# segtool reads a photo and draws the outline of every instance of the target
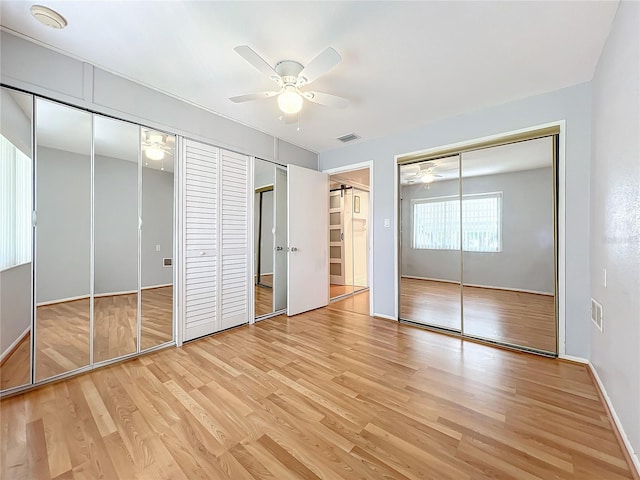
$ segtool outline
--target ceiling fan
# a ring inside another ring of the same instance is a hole
[[[145,130],[143,132],[142,145],[142,149],[147,159],[157,161],[163,160],[166,154],[173,156],[174,154],[174,150],[173,146],[168,145],[167,135],[155,131]]]
[[[407,183],[416,183],[420,182],[425,183],[430,183],[436,179],[434,178],[442,178],[442,176],[435,173],[438,166],[432,162],[426,162],[418,165],[420,170],[406,177]]]
[[[297,113],[301,110],[304,99],[321,105],[338,108],[345,108],[350,102],[345,98],[325,93],[312,91],[302,91],[301,88],[305,87],[333,68],[341,61],[341,57],[335,49],[328,47],[305,66],[293,60],[282,60],[272,67],[249,46],[243,45],[235,47],[235,51],[256,69],[270,78],[278,86],[278,90],[258,92],[229,98],[236,103],[269,98],[277,96],[279,109],[285,114],[285,120],[289,123],[297,119]]]

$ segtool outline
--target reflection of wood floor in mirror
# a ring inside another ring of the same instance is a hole
[[[11,388],[23,385],[30,381],[30,334],[27,334],[20,342],[9,356],[5,358],[0,367],[0,390]]]
[[[36,362],[36,381],[61,373],[88,365],[89,361],[89,298],[37,307]],[[94,361],[98,362],[135,352],[137,332],[136,321],[136,294],[96,297],[94,328]],[[142,290],[141,350],[171,341],[173,325],[172,318],[173,288],[169,286]]]
[[[269,288],[259,285],[255,285],[255,315],[256,317],[267,314],[273,312],[273,290]]]
[[[343,299],[330,303],[328,308],[333,309],[357,313],[366,315],[370,315],[370,303],[369,290],[360,292]]]
[[[289,318],[282,315],[154,353],[1,400],[0,424],[0,479],[199,479],[232,480],[359,479],[552,480],[629,480],[633,479],[609,416],[587,366],[503,350],[393,322],[324,307]]]
[[[523,292],[464,286],[464,303],[465,333],[471,335],[505,343],[552,352],[556,352],[556,333],[554,297]],[[404,278],[401,284],[401,318],[408,320],[454,329],[460,329],[460,284]]]

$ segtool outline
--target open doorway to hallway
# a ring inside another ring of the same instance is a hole
[[[369,314],[369,300],[368,296],[369,282],[370,222],[371,218],[370,199],[370,171],[368,167],[349,171],[336,173],[330,176],[329,187],[329,245],[330,297],[331,301],[343,300],[359,293],[367,292],[366,299],[362,296],[356,302],[361,313]]]

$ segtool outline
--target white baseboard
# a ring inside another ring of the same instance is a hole
[[[553,293],[527,289],[504,287],[487,285],[464,283],[464,286],[469,287],[484,288],[489,289],[520,292],[540,295],[551,296],[555,295]],[[456,281],[441,279],[426,277],[413,276],[407,275],[402,275],[402,278],[406,278],[439,282],[456,284],[460,284],[460,282]]]
[[[390,320],[397,321],[397,318],[394,317],[389,315],[381,314],[377,313],[373,313],[372,317],[376,317]]]
[[[589,360],[585,359],[585,358],[569,355],[563,354],[561,354],[557,357],[563,360],[565,360],[577,363],[585,364],[589,364]]]
[[[36,304],[37,307],[50,305],[78,300],[86,299],[90,298],[90,295],[81,295],[83,296],[70,297],[61,299],[42,302]],[[95,298],[124,295],[137,293],[137,290],[132,290],[128,291],[122,291],[102,293],[98,294],[94,294],[94,298]],[[142,287],[141,290],[148,290],[152,289],[168,287],[173,286],[172,282],[167,284],[161,284]]]
[[[594,365],[589,360],[588,366],[606,403],[616,427],[623,441],[625,447],[635,467],[637,475],[640,476],[640,461],[627,436],[620,420],[600,378]]]
[[[15,349],[19,344],[31,331],[31,327],[30,326],[26,328],[24,332],[17,337],[0,355],[0,364],[2,364],[5,360]]]

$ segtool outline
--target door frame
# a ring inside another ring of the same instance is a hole
[[[374,284],[373,280],[374,276],[373,256],[374,248],[374,235],[373,235],[375,223],[374,208],[375,199],[374,190],[374,175],[373,160],[361,162],[323,170],[321,171],[330,175],[349,172],[366,168],[369,170],[369,218],[368,241],[369,248],[367,254],[367,259],[369,294],[370,299],[369,304],[369,315],[372,316],[374,311]],[[396,298],[397,296],[397,285],[396,287]]]
[[[400,251],[399,247],[400,235],[400,223],[399,214],[400,210],[399,193],[399,168],[398,159],[412,155],[420,154],[424,155],[446,149],[455,149],[471,146],[483,142],[495,141],[511,135],[525,134],[551,127],[559,127],[558,140],[557,176],[556,180],[557,184],[557,266],[557,306],[558,310],[557,329],[557,354],[559,358],[571,360],[581,360],[566,354],[566,183],[566,120],[561,120],[555,121],[491,135],[399,154],[394,155],[394,267],[395,289],[394,293],[395,311],[395,318],[398,322],[400,318],[399,301],[399,271]]]

